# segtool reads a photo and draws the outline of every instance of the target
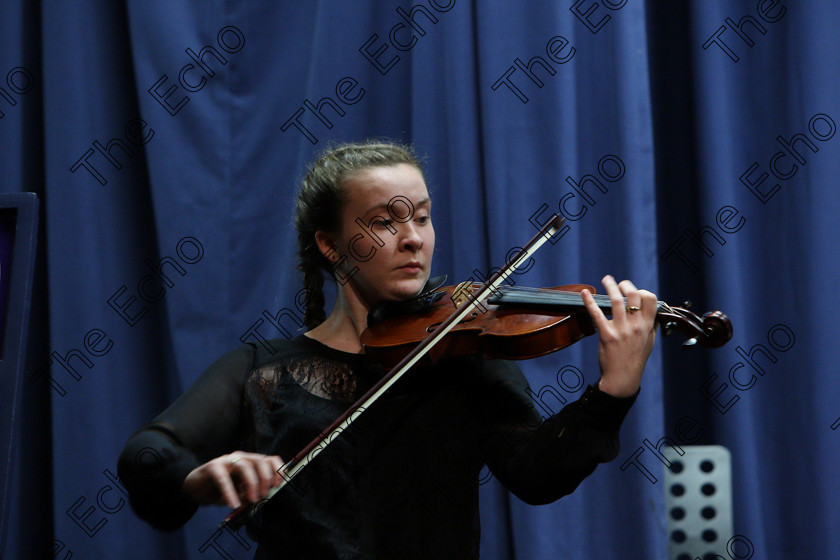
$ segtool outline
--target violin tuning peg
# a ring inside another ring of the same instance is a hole
[[[698,340],[696,336],[685,341],[682,345],[683,347],[688,348],[693,346],[697,344]]]
[[[663,327],[663,334],[664,336],[668,336],[677,325],[675,321],[672,321],[665,323]]]
[[[683,301],[682,307],[686,309],[690,309],[691,308],[693,304],[692,301],[688,300],[687,299],[684,303]]]

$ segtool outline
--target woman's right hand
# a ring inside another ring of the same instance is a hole
[[[271,456],[241,451],[218,457],[197,467],[190,472],[184,481],[182,489],[187,496],[202,504],[226,504],[234,510],[245,502],[256,503],[267,494],[270,489],[281,484],[282,478],[279,472],[283,465],[282,459],[278,456]]]

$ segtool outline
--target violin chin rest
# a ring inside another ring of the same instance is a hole
[[[436,292],[439,288],[443,286],[447,279],[447,275],[441,275],[429,279],[419,294],[413,298],[402,301],[387,301],[379,304],[370,310],[367,319],[368,326],[376,325],[389,317],[421,311],[430,307],[442,296],[443,292]]]

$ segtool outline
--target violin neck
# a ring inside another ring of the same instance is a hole
[[[688,338],[683,346],[691,346],[695,344],[710,348],[720,347],[732,338],[732,326],[727,316],[718,310],[700,316],[688,310],[691,302],[687,302],[681,307],[671,306],[662,301],[657,301],[657,320],[666,335],[676,329]],[[499,286],[494,291],[495,295],[487,299],[489,304],[503,306],[508,304],[520,307],[529,307],[536,310],[556,310],[567,314],[585,307],[580,291],[588,286],[572,285],[558,288],[535,288],[508,286]],[[594,302],[607,314],[611,314],[612,303],[607,295],[593,294]],[[624,297],[624,306],[628,302]]]
[[[535,288],[520,288],[513,286],[500,286],[497,290],[497,294],[488,299],[488,303],[496,305],[503,305],[507,304],[554,310],[574,310],[586,307],[579,291],[563,291]],[[608,295],[602,294],[593,294],[594,302],[603,310],[609,312],[612,308],[612,303]],[[658,301],[657,311],[663,310],[664,302]]]

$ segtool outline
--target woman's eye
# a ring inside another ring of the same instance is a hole
[[[392,220],[386,219],[379,219],[374,222],[374,225],[385,228],[389,228],[392,227]]]
[[[424,225],[430,221],[431,221],[431,216],[425,215],[427,216],[421,216],[417,218],[417,221],[422,225]]]

